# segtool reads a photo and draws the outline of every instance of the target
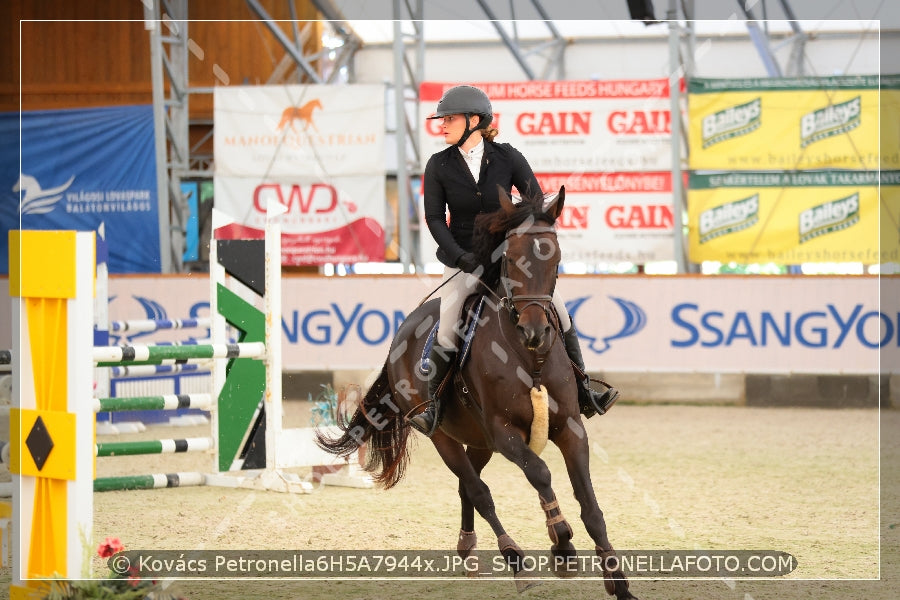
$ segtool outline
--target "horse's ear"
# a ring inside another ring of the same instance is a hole
[[[555,221],[561,214],[563,209],[565,196],[565,190],[564,186],[561,186],[559,192],[550,202],[545,212],[549,216]]]
[[[506,191],[502,186],[498,185],[498,194],[500,202],[500,206],[505,213],[509,213],[515,210],[515,207],[509,195]]]

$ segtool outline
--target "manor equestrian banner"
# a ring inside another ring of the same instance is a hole
[[[494,113],[494,126],[500,131],[496,141],[509,143],[522,152],[535,172],[589,172],[662,171],[671,170],[669,90],[669,79],[648,80],[573,81],[529,81],[473,83],[489,96]],[[459,83],[425,82],[420,85],[420,116],[422,120],[421,154],[426,158],[446,147],[441,131],[441,120],[428,120],[444,92]]]
[[[384,143],[385,129],[384,86],[354,84],[337,86],[319,85],[217,86],[214,92],[215,139],[214,144],[216,175],[255,177],[310,176],[326,179],[331,176],[354,175],[384,175]]]
[[[832,168],[857,170],[900,169],[900,155],[896,152],[879,155],[879,133],[883,136],[881,148],[900,148],[900,116],[882,109],[890,103],[896,103],[898,77],[869,76],[733,79],[691,79],[688,85],[689,169],[695,170],[808,170]]]
[[[885,221],[896,221],[896,205],[891,209],[891,197],[896,202],[896,191],[900,181],[900,171],[878,172],[818,171],[814,172],[740,172],[711,175],[690,174],[688,195],[691,262],[714,261],[750,263],[767,262],[782,264],[797,264],[807,262],[858,262],[872,264],[900,261],[900,253],[896,241],[879,246],[879,215],[884,233]],[[883,188],[879,199],[879,182]]]
[[[283,85],[222,87],[215,88],[215,206],[236,221],[219,232],[219,236],[262,238],[268,201],[280,202],[289,209],[282,219],[282,263],[288,265],[314,265],[326,263],[383,261],[385,246],[385,110],[383,85]]]

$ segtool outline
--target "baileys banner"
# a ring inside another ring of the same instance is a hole
[[[897,89],[898,76],[861,76],[749,79],[693,79],[688,84],[690,170],[812,170],[816,169],[893,170],[900,168],[900,154],[879,152],[879,133],[882,137],[881,147],[900,147],[900,118],[895,111],[885,110],[888,105],[897,103],[899,93]]]
[[[709,175],[691,174],[688,197],[690,230],[689,243],[691,260],[699,262],[704,260],[745,263],[770,262],[781,264],[796,264],[808,262],[859,262],[871,264],[900,261],[900,252],[895,235],[887,236],[890,223],[897,223],[897,193],[900,188],[900,171],[871,172],[809,171],[805,172],[738,172]],[[879,226],[882,240],[879,246]]]

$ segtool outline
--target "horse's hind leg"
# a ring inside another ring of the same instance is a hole
[[[615,595],[618,600],[626,600],[637,599],[629,591],[629,583],[621,569],[613,548],[608,538],[606,526],[602,511],[598,505],[590,478],[589,467],[589,448],[587,438],[583,433],[579,436],[573,429],[567,428],[553,440],[562,453],[573,488],[574,494],[581,507],[581,518],[588,533],[594,542],[596,554],[601,557],[606,591],[611,595]]]
[[[461,526],[456,550],[461,558],[466,559],[476,547],[477,538],[474,529],[474,505],[467,495],[462,479],[460,479],[458,488],[461,504]],[[466,454],[474,470],[479,477],[484,467],[489,461],[493,453],[492,450],[467,447]]]
[[[475,509],[489,524],[498,540],[498,546],[508,565],[512,567],[516,574],[520,571],[524,553],[505,531],[496,514],[495,505],[490,490],[480,477],[466,453],[462,445],[439,430],[431,439],[443,461],[459,480],[464,493]]]

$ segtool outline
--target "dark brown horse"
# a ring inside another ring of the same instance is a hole
[[[478,217],[475,233],[476,253],[483,267],[481,278],[487,295],[465,365],[452,371],[442,388],[443,412],[440,426],[431,439],[443,461],[458,479],[463,518],[456,551],[465,559],[475,549],[474,509],[489,523],[498,540],[499,549],[516,576],[520,591],[528,584],[519,577],[523,553],[499,522],[490,490],[479,475],[495,451],[518,466],[538,494],[556,562],[574,556],[573,531],[561,513],[551,482],[551,471],[538,455],[549,438],[561,450],[581,513],[581,517],[600,557],[606,590],[620,600],[633,598],[607,535],[605,523],[590,481],[588,439],[580,417],[574,373],[563,344],[551,302],[561,255],[554,226],[564,204],[563,188],[555,196],[524,199],[516,205],[501,191],[501,210]],[[387,489],[403,478],[408,459],[407,444],[410,428],[406,418],[420,410],[427,396],[428,376],[422,369],[425,343],[438,318],[439,300],[430,300],[412,312],[401,324],[381,373],[349,419],[341,418],[342,436],[335,439],[319,437],[318,445],[335,454],[347,456],[366,442],[367,469]]]

